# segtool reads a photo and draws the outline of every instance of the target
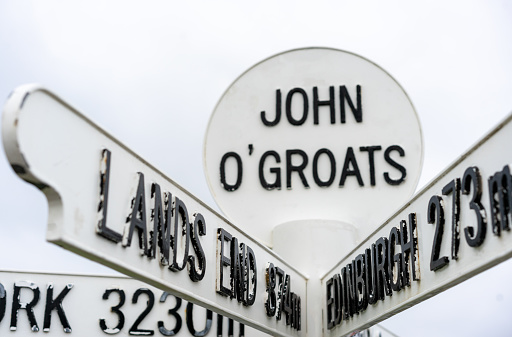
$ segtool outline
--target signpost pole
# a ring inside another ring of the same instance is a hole
[[[320,277],[334,265],[340,253],[347,253],[356,245],[357,232],[356,228],[346,223],[327,220],[305,220],[301,221],[292,221],[277,226],[273,231],[273,250],[307,276],[305,311],[304,315],[307,316],[308,326],[307,336],[313,336],[323,330],[322,321],[322,301],[317,300],[324,296],[324,290],[321,283]]]

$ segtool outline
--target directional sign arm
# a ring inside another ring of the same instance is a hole
[[[324,331],[326,336],[342,336],[375,324],[456,285],[512,256],[512,238],[510,230],[510,221],[512,213],[512,174],[510,170],[512,159],[508,150],[512,141],[512,115],[510,115],[478,143],[458,159],[351,252],[322,278],[324,293]]]
[[[269,279],[269,265],[280,269],[293,286],[287,289],[290,298],[280,297],[288,303],[302,303],[295,298],[306,298],[306,278],[269,249],[229,222],[70,106],[44,88],[31,85],[16,89],[6,103],[3,114],[2,129],[4,147],[12,167],[20,177],[39,188],[47,196],[49,207],[47,239],[65,248],[197,304],[270,334],[278,336],[303,336],[307,330],[306,317],[299,317],[301,308],[289,308],[283,313],[279,310],[272,316],[268,311],[268,293],[276,290],[282,281]],[[162,155],[173,156],[171,149]],[[278,314],[293,316],[278,319]]]

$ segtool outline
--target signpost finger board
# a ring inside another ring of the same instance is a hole
[[[45,335],[54,337],[75,335],[82,336],[173,336],[182,337],[221,336],[242,337],[268,336],[266,334],[207,310],[161,290],[132,278],[96,275],[87,275],[0,271],[0,331],[2,335],[26,336],[34,332],[44,331]],[[362,332],[361,337],[377,336],[388,337],[396,336],[379,325]]]
[[[305,317],[301,317],[301,304],[306,302],[306,278],[269,249],[229,222],[52,93],[38,86],[28,85],[15,90],[5,105],[2,124],[4,148],[12,167],[20,177],[39,188],[47,197],[49,205],[47,240],[187,300],[275,336],[304,336],[307,327]],[[186,163],[186,158],[176,158],[176,162]],[[172,147],[166,155],[173,156]]]
[[[342,260],[321,279],[324,290],[324,336],[341,336],[368,327],[439,293],[511,257],[512,253],[512,237],[510,232],[512,205],[512,174],[510,168],[512,158],[508,149],[512,139],[512,114],[443,172]]]
[[[103,276],[16,272],[1,271],[0,276],[0,331],[1,335],[27,336],[31,333],[41,331],[53,337],[74,335],[83,336],[105,336],[109,335],[126,336],[202,336],[214,334],[218,336],[265,336],[265,334],[246,327],[242,324],[213,313],[173,295],[134,279],[123,277],[111,277]]]

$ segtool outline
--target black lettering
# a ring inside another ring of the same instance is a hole
[[[101,168],[100,173],[100,201],[98,207],[98,211],[100,214],[100,219],[98,222],[96,230],[97,234],[113,242],[117,243],[122,240],[122,235],[108,227],[107,226],[107,217],[109,190],[110,174],[110,170],[111,152],[105,148],[102,152]]]
[[[492,176],[488,180],[490,199],[490,211],[492,222],[493,233],[499,236],[503,230],[509,231],[510,229],[508,217],[512,208],[512,178],[509,167],[507,164],[501,172],[497,172]]]
[[[243,172],[242,158],[235,152],[229,152],[224,154],[221,160],[220,165],[220,180],[222,185],[225,190],[231,192],[237,190],[240,186],[242,182]],[[227,160],[231,157],[234,158],[237,164],[237,178],[235,184],[229,184],[226,179],[225,165]]]
[[[410,213],[408,224],[405,220],[401,221],[400,231],[401,249],[402,273],[403,271],[402,285],[403,287],[411,285],[409,269],[409,264],[411,268],[412,279],[416,281],[420,279],[419,265],[418,244],[418,240],[416,236],[417,228],[416,213]]]
[[[153,208],[151,211],[151,222],[153,223],[153,227],[149,232],[149,240],[148,257],[152,259],[156,258],[157,247],[159,240],[160,230],[163,226],[164,222],[164,211],[162,205],[161,190],[159,184],[153,183],[151,187],[151,198],[153,201]],[[167,261],[169,254],[167,251]]]
[[[283,304],[283,299],[285,286],[284,281],[285,283],[285,274],[284,270],[278,267],[275,267],[277,279],[278,290],[278,294],[277,296],[279,300],[279,304],[278,305],[276,319],[281,321],[283,309],[284,302]]]
[[[228,319],[228,337],[234,336],[234,321],[232,319]]]
[[[295,293],[291,293],[292,299],[292,308],[293,312],[292,317],[291,327],[299,331],[301,330],[301,298],[297,295]]]
[[[355,293],[356,301],[356,312],[360,312],[366,310],[368,303],[367,292],[366,288],[365,267],[365,254],[360,254],[353,260],[354,282]]]
[[[330,122],[331,124],[335,124],[335,112],[334,91],[334,87],[332,86],[329,87],[329,99],[327,100],[320,101],[318,95],[318,89],[315,85],[315,87],[313,87],[313,104],[314,120],[314,124],[317,125],[319,124],[319,107],[322,106],[329,106],[330,110]]]
[[[368,152],[369,161],[369,165],[370,181],[371,186],[375,186],[376,184],[375,171],[375,166],[374,153],[375,151],[379,151],[383,148],[380,146],[369,146],[365,147],[360,147],[360,151],[363,152]]]
[[[44,319],[43,332],[50,332],[51,318],[51,314],[53,310],[57,310],[57,313],[65,333],[71,333],[72,329],[68,321],[64,311],[62,303],[65,297],[73,287],[73,284],[67,284],[58,296],[53,300],[53,291],[54,289],[53,284],[50,283],[47,288],[46,304],[45,308]]]
[[[38,303],[40,295],[40,289],[34,283],[22,281],[23,282],[16,282],[14,285],[13,299],[12,306],[11,317],[10,330],[14,332],[17,328],[18,314],[20,310],[26,310],[30,326],[32,332],[38,332],[39,328],[34,314],[34,306]],[[22,303],[21,300],[21,289],[28,289],[32,291],[33,296],[31,301]]]
[[[196,264],[196,258],[193,256],[188,256],[189,270],[189,276],[192,281],[196,282],[201,280],[204,278],[206,267],[206,257],[200,241],[198,236],[202,236],[206,235],[206,223],[204,217],[199,213],[195,213],[193,223],[190,223],[190,227],[191,239],[192,247],[194,251],[197,258],[197,267]]]
[[[344,307],[343,319],[347,320],[351,317],[356,313],[356,302],[354,282],[353,273],[351,264],[349,264],[341,269],[341,274],[343,286],[343,309]]]
[[[282,101],[281,94],[281,90],[277,88],[276,93],[276,115],[274,120],[273,121],[269,121],[267,120],[265,115],[265,111],[261,111],[260,117],[261,116],[262,121],[265,126],[274,126],[278,124],[280,120],[281,116],[281,99]]]
[[[342,280],[340,274],[335,274],[333,277],[334,300],[334,324],[336,325],[340,324],[343,318],[342,314],[343,302],[343,290],[342,292],[343,287]],[[299,313],[299,317],[300,315],[300,297],[299,299],[298,305]]]
[[[216,288],[216,292],[224,296],[231,296],[231,290],[224,286],[224,267],[231,267],[232,262],[230,258],[226,256],[224,248],[225,248],[225,242],[231,243],[233,237],[228,232],[221,228],[218,228],[217,233],[217,262],[218,266],[217,271]]]
[[[165,336],[172,336],[177,335],[180,330],[182,326],[182,319],[178,312],[180,308],[182,303],[182,299],[178,297],[174,296],[176,300],[176,304],[173,308],[168,310],[169,315],[173,316],[175,319],[175,325],[173,329],[169,330],[165,328],[163,321],[158,321],[157,323],[160,333]],[[167,292],[163,292],[160,298],[160,303],[164,303],[169,295]]]
[[[117,306],[111,307],[110,311],[118,316],[118,323],[115,328],[108,328],[106,325],[105,319],[100,319],[99,324],[101,329],[107,334],[115,334],[120,332],[124,325],[125,321],[125,317],[123,313],[120,309],[125,303],[125,292],[121,289],[115,289],[106,289],[102,297],[104,301],[107,300],[112,292],[116,292],[119,296],[119,302]]]
[[[451,255],[452,259],[458,259],[458,254],[460,243],[460,181],[458,178],[453,180],[445,186],[442,190],[442,194],[447,196],[452,194],[452,234],[451,251]]]
[[[266,296],[265,306],[266,312],[268,317],[272,317],[276,314],[277,304],[277,297],[275,289],[276,285],[276,270],[273,264],[269,263],[266,268]]]
[[[465,172],[462,179],[462,195],[469,195],[472,185],[473,187],[473,191],[472,198],[469,204],[470,208],[474,210],[477,221],[476,232],[474,227],[467,226],[464,230],[466,241],[470,247],[479,247],[484,241],[486,235],[487,223],[487,219],[485,210],[481,202],[482,186],[481,176],[478,167],[468,167]]]
[[[290,124],[297,126],[303,125],[307,118],[309,106],[308,97],[305,91],[301,88],[294,88],[288,92],[286,102],[286,112],[287,118]],[[292,98],[297,92],[302,96],[303,102],[303,109],[302,118],[299,120],[294,119],[292,112]]]
[[[135,198],[132,201],[132,210],[126,221],[129,225],[128,234],[123,240],[123,246],[127,247],[131,246],[132,237],[135,228],[137,229],[138,237],[138,242],[141,255],[148,255],[147,242],[146,206],[145,203],[145,188],[144,177],[143,173],[138,172],[139,178],[137,190]]]
[[[259,179],[262,187],[268,190],[277,189],[281,189],[281,169],[278,167],[271,167],[269,171],[275,175],[275,179],[273,183],[268,183],[264,175],[264,167],[267,157],[272,156],[276,161],[276,163],[280,163],[281,161],[279,154],[275,151],[266,151],[262,156],[259,163]]]
[[[388,270],[390,281],[392,291],[400,291],[403,286],[402,280],[403,276],[402,269],[402,257],[401,253],[395,253],[395,246],[401,244],[401,237],[399,229],[395,227],[393,227],[390,232],[389,237],[388,244],[389,242],[388,251]]]
[[[366,259],[365,268],[365,272],[366,296],[368,300],[368,304],[372,305],[376,303],[378,299],[377,286],[376,279],[377,281],[375,266],[375,258],[376,248],[374,243],[371,247],[365,250],[365,261]]]
[[[246,291],[245,304],[249,306],[253,305],[255,301],[256,296],[257,282],[257,271],[256,260],[254,252],[249,246],[246,246],[247,255],[246,264]]]
[[[154,335],[154,330],[144,329],[139,329],[139,325],[150,312],[154,305],[154,295],[152,291],[146,288],[141,288],[136,290],[132,298],[132,303],[135,304],[138,302],[138,297],[142,294],[146,294],[148,297],[147,305],[143,312],[139,315],[129,330],[129,335],[146,336],[150,336]]]
[[[387,171],[383,174],[386,182],[391,185],[398,185],[402,183],[405,179],[406,175],[406,168],[401,165],[391,158],[390,153],[393,151],[397,151],[402,158],[405,154],[403,148],[398,145],[394,145],[389,147],[385,150],[384,157],[387,163],[399,171],[401,174],[400,178],[396,179],[392,179]]]
[[[194,326],[193,317],[193,308],[194,308],[193,304],[189,302],[187,305],[186,312],[186,322],[188,330],[194,337],[203,337],[207,335],[211,329],[213,320],[213,314],[211,310],[206,309],[206,320],[205,327],[204,329],[200,331],[196,331]]]
[[[243,302],[243,295],[245,291],[244,272],[244,258],[243,253],[245,249],[245,245],[243,243],[239,245],[237,237],[233,237],[231,241],[231,271],[230,275],[231,283],[231,298],[236,298],[239,302]],[[239,252],[239,247],[242,251],[242,253]]]
[[[7,296],[6,291],[3,285],[3,284],[0,283],[0,322],[1,322],[5,314],[6,310],[6,300]]]
[[[287,177],[287,188],[290,189],[292,188],[291,177],[294,171],[298,173],[304,187],[309,188],[309,185],[307,181],[303,171],[308,163],[308,156],[304,151],[297,149],[293,150],[287,150],[286,153]],[[292,162],[292,156],[297,155],[302,157],[302,162],[298,165],[294,165]]]
[[[239,323],[239,333],[238,337],[244,337],[245,335],[245,326],[241,323]]]
[[[163,206],[162,201],[160,187],[158,184],[152,184],[151,196],[154,201],[153,203],[154,207],[151,215],[153,223],[153,229],[150,233],[151,240],[150,241],[152,246],[150,249],[150,255],[154,258],[156,257],[156,245],[158,246],[160,253],[160,264],[164,266],[169,265],[170,258],[171,236],[171,212],[170,207],[172,198],[172,194],[168,192],[164,192],[163,197],[164,195]],[[155,239],[157,241],[155,246]]]
[[[347,176],[355,176],[357,179],[359,186],[364,186],[363,180],[362,180],[359,168],[355,157],[354,152],[352,147],[348,147],[343,167],[340,181],[339,186],[344,186]],[[353,169],[348,169],[351,165]]]
[[[217,314],[217,337],[223,337],[223,316],[219,314]]]
[[[298,331],[300,331],[302,326],[301,313],[302,309],[301,308],[301,303],[300,296],[298,296],[294,294],[297,297],[295,298],[293,303],[295,303],[294,306],[295,310],[294,313],[295,317],[294,321],[294,325],[291,327]]]
[[[384,237],[380,237],[376,242],[374,247],[375,249],[375,274],[377,289],[377,298],[384,301],[385,295],[391,296],[392,294],[388,270],[388,261],[387,257],[388,243],[388,239]]]
[[[183,201],[176,197],[175,196],[175,200],[174,213],[175,214],[174,221],[174,234],[172,238],[172,243],[173,255],[172,264],[168,267],[173,271],[179,271],[183,270],[186,266],[188,257],[190,237],[189,222],[188,212],[186,206]],[[180,266],[177,261],[178,255],[179,247],[183,245],[179,245],[178,238],[182,237],[184,247],[183,257]]]
[[[359,85],[356,86],[357,100],[357,109],[354,105],[345,86],[340,86],[340,93],[339,91],[340,99],[340,106],[341,122],[343,125],[346,121],[345,104],[345,99],[348,104],[352,112],[357,123],[362,123],[363,115],[361,99],[361,86]]]
[[[278,321],[282,319],[282,314],[285,313],[286,325],[291,325],[295,330],[300,330],[301,320],[301,307],[300,309],[301,302],[300,297],[295,294],[291,291],[291,282],[290,275],[286,274],[284,270],[276,266],[272,263],[267,263],[265,279],[266,283],[265,310],[268,317],[275,317]],[[254,277],[256,280],[256,272],[254,272]]]
[[[292,303],[292,297],[290,276],[287,274],[285,274],[283,282],[283,285],[281,294],[282,312],[284,312],[286,325],[291,325],[293,312]]]
[[[436,224],[431,256],[430,269],[432,271],[436,271],[448,264],[449,260],[447,256],[439,257],[440,253],[442,238],[444,230],[444,225],[445,221],[444,214],[444,206],[442,198],[439,196],[435,195],[431,197],[428,205],[427,214],[427,220],[429,224]]]
[[[217,337],[222,337],[224,336],[223,331],[223,316],[219,314],[217,314]],[[232,319],[228,319],[228,335],[229,337],[233,337],[234,335],[234,322]],[[244,337],[245,335],[245,326],[241,323],[239,323],[239,332],[238,336],[240,337]]]
[[[335,279],[331,278],[327,280],[326,285],[326,298],[327,326],[328,330],[331,330],[335,325],[335,319],[337,307],[336,306],[335,299],[334,280]]]
[[[335,179],[336,169],[336,162],[333,153],[329,150],[325,148],[322,148],[315,153],[313,161],[313,177],[317,185],[321,187],[329,187]],[[330,175],[328,180],[326,181],[321,180],[318,173],[318,161],[321,154],[326,154],[329,159],[330,165]]]

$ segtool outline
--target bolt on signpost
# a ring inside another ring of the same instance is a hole
[[[261,62],[242,75],[228,88],[213,112],[204,143],[204,164],[209,186],[220,208],[241,228],[222,217],[48,90],[32,85],[17,88],[5,104],[2,123],[3,144],[8,158],[16,174],[41,190],[49,201],[47,240],[182,298],[274,336],[343,336],[371,326],[511,257],[509,216],[512,211],[512,174],[504,150],[512,140],[512,114],[411,200],[422,165],[423,150],[420,124],[411,102],[399,84],[381,68],[357,55],[328,48],[307,48],[282,53]],[[57,311],[67,293],[49,295],[49,312]],[[0,289],[0,314],[5,314],[7,294]],[[13,300],[14,312],[23,305]]]

